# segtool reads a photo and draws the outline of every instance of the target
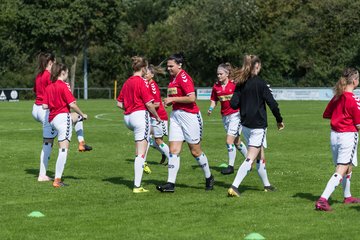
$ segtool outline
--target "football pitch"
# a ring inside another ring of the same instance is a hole
[[[221,175],[219,165],[227,162],[227,150],[225,146],[225,135],[218,106],[210,118],[206,114],[209,101],[198,101],[204,120],[204,130],[202,147],[208,158],[215,181],[214,191],[204,191],[205,180],[203,173],[190,153],[187,145],[183,145],[175,193],[167,194],[158,192],[154,187],[167,181],[167,167],[159,164],[161,156],[156,150],[150,149],[147,160],[153,173],[143,175],[143,185],[150,193],[132,194],[134,170],[133,163],[135,152],[132,132],[125,127],[122,112],[117,108],[115,100],[90,100],[77,102],[89,118],[84,125],[86,142],[93,147],[93,151],[81,153],[77,151],[76,135],[74,131],[63,180],[70,186],[55,190],[49,182],[37,182],[42,138],[42,127],[31,116],[33,101],[21,101],[17,103],[0,102],[0,191],[0,239],[172,239],[243,239],[252,232],[256,232],[268,239],[359,239],[360,205],[344,205],[341,186],[335,191],[330,200],[333,212],[319,212],[314,210],[314,205],[334,170],[332,163],[329,140],[330,132],[329,121],[321,118],[327,102],[311,101],[279,101],[286,129],[277,132],[274,116],[268,111],[269,124],[267,137],[268,147],[266,151],[267,169],[270,182],[279,190],[275,192],[265,192],[255,169],[251,171],[240,186],[241,198],[227,198],[227,190],[236,175]],[[360,198],[360,169],[354,168],[352,179],[352,195]],[[53,149],[47,173],[53,177],[58,150],[57,144]],[[27,216],[34,211],[39,211],[46,216],[38,218]],[[238,151],[235,166],[236,171],[243,159]]]

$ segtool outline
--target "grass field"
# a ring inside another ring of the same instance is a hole
[[[172,194],[162,194],[155,190],[155,185],[167,181],[167,167],[158,164],[161,155],[151,148],[148,159],[153,174],[143,176],[143,185],[152,191],[146,194],[132,194],[134,148],[133,135],[124,125],[122,113],[115,106],[115,101],[109,100],[78,101],[80,106],[90,117],[85,124],[85,135],[88,144],[95,149],[91,152],[79,153],[74,132],[63,180],[70,186],[55,190],[50,183],[38,183],[37,179],[42,138],[41,125],[33,120],[31,114],[33,101],[23,101],[16,103],[0,102],[0,191],[0,239],[207,239],[242,239],[251,232],[258,232],[267,239],[360,239],[358,223],[360,219],[360,205],[343,205],[342,188],[337,189],[331,199],[334,211],[330,213],[314,211],[314,203],[322,192],[333,171],[329,141],[329,122],[321,118],[326,102],[306,101],[281,101],[280,106],[286,127],[281,133],[276,130],[274,117],[269,112],[268,147],[266,152],[269,181],[278,188],[278,192],[265,192],[256,171],[252,171],[240,186],[241,198],[227,198],[227,190],[236,175],[221,176],[219,165],[227,162],[227,153],[224,142],[225,136],[218,108],[210,118],[205,113],[209,103],[205,100],[198,103],[203,112],[204,124],[203,149],[208,158],[216,182],[214,191],[204,192],[204,174],[189,153],[187,146],[183,147],[180,170],[178,174],[176,192]],[[359,169],[355,168],[353,173],[352,192],[353,196],[360,196],[360,178]],[[53,177],[58,146],[53,151],[49,165],[49,174]],[[41,211],[46,217],[32,218],[26,216],[33,211]],[[235,167],[238,168],[243,159],[238,153]]]

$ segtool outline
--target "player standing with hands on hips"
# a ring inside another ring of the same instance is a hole
[[[336,84],[334,88],[335,95],[328,104],[323,114],[323,118],[330,119],[331,131],[330,138],[333,160],[336,167],[335,172],[331,177],[327,184],[323,193],[315,205],[315,210],[331,211],[331,208],[328,202],[328,199],[334,191],[338,185],[342,182],[344,198],[344,204],[360,203],[360,198],[353,198],[350,192],[350,183],[352,172],[352,166],[357,166],[358,131],[360,130],[360,99],[355,96],[353,92],[355,88],[359,85],[359,72],[353,68],[348,68],[343,71],[342,75]]]
[[[208,110],[208,115],[209,117],[219,101],[221,105],[221,111],[222,119],[225,130],[227,134],[226,140],[226,144],[228,152],[228,167],[221,170],[221,173],[225,175],[234,173],[234,165],[236,157],[236,148],[246,157],[247,153],[247,149],[244,143],[242,143],[240,139],[240,135],[242,130],[240,119],[240,114],[239,109],[232,109],[230,105],[230,100],[232,96],[235,89],[236,85],[233,80],[229,79],[232,69],[231,65],[228,63],[224,64],[220,64],[217,69],[217,73],[218,81],[213,85],[210,101],[210,106]]]
[[[154,99],[150,91],[147,80],[144,77],[147,71],[148,63],[144,58],[136,56],[132,58],[133,75],[126,80],[117,99],[117,105],[119,108],[124,110],[124,119],[126,127],[134,132],[136,155],[134,162],[134,176],[135,174],[133,193],[144,193],[149,191],[141,186],[141,183],[145,161],[145,156],[148,146],[150,131],[150,112],[160,124],[161,120],[155,109],[155,105],[152,103]]]
[[[180,164],[180,153],[184,139],[188,144],[192,155],[196,160],[201,168],[203,169],[205,177],[205,190],[213,190],[214,178],[211,174],[207,157],[202,150],[200,145],[203,127],[203,122],[200,111],[196,103],[195,88],[191,77],[183,70],[184,58],[183,53],[178,53],[170,56],[167,60],[167,68],[171,76],[169,85],[168,86],[168,97],[164,99],[164,104],[168,106],[172,105],[173,112],[172,110],[170,117],[170,130],[169,134],[170,156],[168,163],[168,179],[166,184],[155,187],[161,192],[174,192],[176,179]]]
[[[49,109],[49,122],[53,128],[58,132],[59,153],[56,164],[55,175],[53,186],[57,188],[65,186],[61,179],[67,159],[67,156],[72,134],[72,121],[70,112],[70,108],[72,109],[84,119],[87,119],[87,115],[83,113],[77,105],[76,100],[71,91],[68,84],[65,82],[68,77],[68,68],[64,64],[58,63],[54,63],[51,69],[51,79],[52,83],[45,90],[43,105],[43,109]]]
[[[263,182],[265,191],[272,191],[276,189],[269,182],[265,165],[265,155],[264,150],[267,146],[266,139],[267,123],[266,104],[268,105],[273,114],[276,119],[278,129],[282,130],[284,127],[283,119],[278,108],[278,104],[275,100],[269,87],[265,81],[258,76],[261,69],[261,61],[256,55],[245,55],[241,69],[235,71],[234,79],[237,84],[237,86],[230,102],[232,108],[236,109],[240,108],[241,122],[243,128],[242,130],[248,149],[247,157],[238,170],[238,171],[232,185],[228,190],[228,197],[239,197],[240,193],[238,187],[252,167],[253,162],[257,159],[257,168],[259,176]]]

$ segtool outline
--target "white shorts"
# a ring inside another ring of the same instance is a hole
[[[333,161],[335,165],[344,165],[351,164],[355,166],[357,166],[357,156],[358,136],[358,132],[336,132],[332,130],[331,133],[330,137],[331,147],[333,157]]]
[[[58,142],[61,142],[67,140],[70,142],[71,141],[72,131],[72,123],[71,114],[69,113],[61,113],[57,115],[56,115],[54,119],[50,123],[53,128],[57,130],[58,134]]]
[[[186,112],[182,110],[176,110],[171,112],[170,117],[170,126],[169,141],[185,141],[190,144],[197,144],[201,141],[203,128],[203,122],[202,117],[200,111],[196,114]]]
[[[156,119],[151,117],[151,125],[153,136],[156,138],[160,138],[168,135],[168,121],[163,121],[158,124],[157,120]]]
[[[260,128],[258,129],[253,129],[242,126],[242,133],[246,142],[248,148],[249,147],[262,147],[267,148],[266,133],[267,129]]]
[[[42,105],[38,105],[34,104],[33,106],[32,115],[36,121],[41,122],[43,127],[43,138],[52,139],[56,137],[57,135],[57,131],[52,127],[48,121],[49,114],[49,110],[47,108],[46,110],[42,108]]]
[[[225,130],[228,133],[226,134],[232,136],[236,137],[240,135],[242,131],[242,127],[241,123],[240,112],[239,112],[228,115],[224,116],[223,115],[222,119]]]
[[[128,129],[132,130],[134,133],[134,137],[135,141],[141,141],[145,139],[145,140],[149,141],[150,129],[150,115],[148,111],[144,110],[140,110],[132,113],[128,115],[124,115],[125,126],[126,125]]]

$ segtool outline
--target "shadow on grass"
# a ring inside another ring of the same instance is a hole
[[[122,177],[110,177],[112,178],[108,178],[101,180],[104,181],[109,182],[115,184],[123,185],[129,187],[127,188],[131,189],[134,187],[134,183],[133,180],[125,179]],[[143,180],[143,183],[146,183],[146,185],[155,185],[153,186],[162,185],[166,183],[167,182],[163,181],[155,180],[150,179],[148,180]],[[186,188],[203,189],[202,187],[189,186],[185,184],[176,184],[176,187]]]
[[[297,193],[292,196],[294,198],[299,198],[306,199],[313,202],[317,201],[320,197],[319,195],[314,195],[311,193]],[[329,201],[330,205],[332,203],[342,203],[342,201],[334,200],[333,201],[330,197]]]
[[[360,206],[359,205],[357,206],[351,206],[350,208],[355,210],[360,211]]]
[[[250,190],[253,191],[263,191],[263,189],[260,189],[256,187],[247,185],[240,185],[239,188],[238,187],[240,193]],[[214,187],[221,187],[225,189],[226,189],[230,188],[231,184],[232,183],[220,181],[217,181],[215,177],[215,184]]]
[[[24,171],[28,174],[32,175],[36,178],[38,177],[39,171],[38,169],[25,169]],[[87,179],[85,178],[81,178],[73,176],[69,176],[65,175],[62,177],[68,179],[80,180],[83,179]],[[55,174],[55,173],[51,171],[47,171],[47,175],[50,176],[54,176]]]
[[[148,161],[146,162],[150,165],[162,165],[159,163],[160,161],[159,159],[159,162],[154,161]],[[124,159],[128,162],[134,163],[134,159]]]

